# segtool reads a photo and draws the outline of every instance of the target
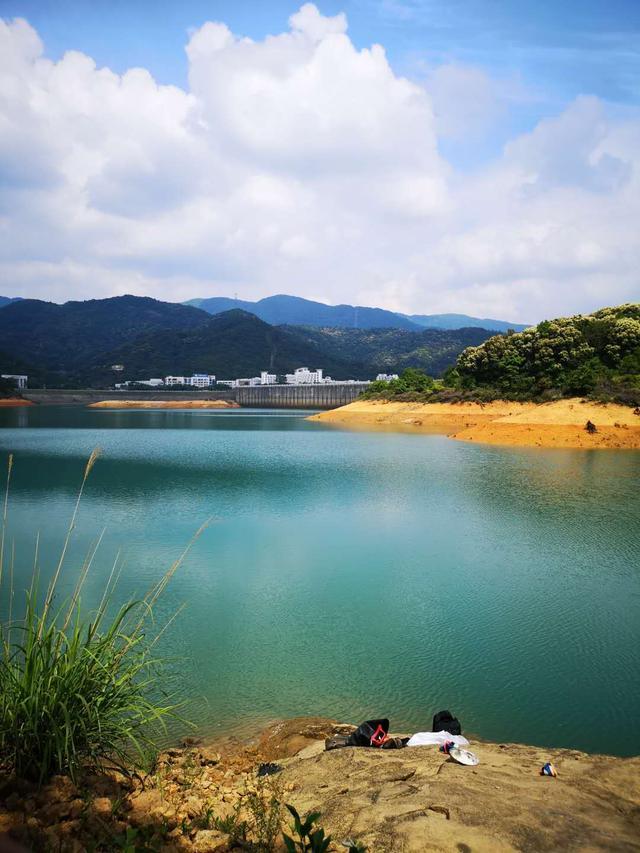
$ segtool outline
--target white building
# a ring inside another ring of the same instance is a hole
[[[277,384],[277,374],[271,374],[266,371],[261,371],[260,380],[260,385],[272,385]]]
[[[1,374],[2,379],[12,380],[16,386],[17,390],[23,390],[27,388],[28,375]]]
[[[376,376],[376,381],[389,381],[396,380],[399,378],[398,374],[391,374],[381,373]]]
[[[190,377],[180,376],[167,376],[164,381],[167,386],[188,386],[200,388],[208,388],[212,385],[216,385],[216,376],[208,374],[195,374]]]
[[[327,381],[331,381],[329,376],[323,379],[323,369],[318,369],[312,372],[306,367],[300,367],[295,370],[293,374],[286,374],[286,383],[291,385],[312,384],[320,384]]]
[[[117,389],[134,385],[142,385],[152,387],[159,387],[164,386],[165,383],[163,379],[159,378],[153,378],[146,380],[128,380],[124,382],[115,384],[115,388]]]
[[[207,388],[216,383],[216,376],[207,374],[194,374],[189,379],[187,383],[193,387]]]

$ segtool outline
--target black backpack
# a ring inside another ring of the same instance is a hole
[[[362,723],[348,738],[348,746],[380,747],[388,737],[389,724],[389,720],[385,718],[383,719],[370,720]]]
[[[433,721],[432,732],[445,731],[453,735],[461,735],[462,733],[461,726],[459,720],[453,717],[450,711],[444,710],[435,714]]]

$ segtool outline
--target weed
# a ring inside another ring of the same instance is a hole
[[[246,821],[240,819],[241,802],[236,804],[233,813],[223,818],[217,817],[213,817],[213,827],[222,832],[227,833],[233,845],[245,841],[248,829],[248,825]]]
[[[134,752],[144,761],[159,727],[163,728],[167,717],[176,716],[179,706],[168,697],[152,698],[158,682],[156,672],[162,661],[154,656],[153,647],[159,635],[149,641],[146,636],[157,600],[203,527],[158,583],[140,601],[129,601],[117,609],[113,601],[115,564],[98,609],[87,616],[81,609],[80,596],[102,536],[92,548],[81,569],[69,603],[54,607],[58,582],[65,567],[65,560],[87,479],[100,453],[94,450],[87,462],[75,505],[53,576],[41,606],[38,601],[37,559],[22,613],[0,626],[0,764],[19,777],[42,783],[54,774],[68,774],[75,780],[82,768],[100,769],[109,764],[127,772]],[[9,456],[0,545],[0,593],[2,589],[9,489],[13,458]],[[13,603],[13,563],[9,572],[9,603]]]
[[[288,853],[325,853],[331,843],[331,836],[326,836],[322,827],[314,826],[320,816],[319,812],[309,813],[303,822],[297,810],[291,804],[286,804],[286,807],[293,817],[294,821],[292,829],[298,838],[295,839],[283,833],[283,838]]]
[[[251,818],[251,827],[256,840],[253,848],[262,853],[269,853],[274,850],[281,830],[282,816],[282,787],[280,782],[274,777],[259,778],[255,781],[256,788],[245,793],[243,799]]]

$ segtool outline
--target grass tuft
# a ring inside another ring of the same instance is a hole
[[[65,559],[87,479],[100,453],[95,450],[88,460],[62,550],[42,605],[38,598],[37,549],[31,588],[26,592],[22,612],[0,627],[0,767],[20,778],[43,783],[53,775],[65,773],[76,779],[82,771],[116,767],[126,772],[136,758],[144,761],[165,727],[167,718],[178,716],[179,706],[167,694],[158,700],[158,671],[163,662],[152,652],[158,636],[147,636],[153,619],[153,606],[200,532],[193,539],[155,587],[140,600],[130,600],[118,607],[114,601],[115,563],[98,609],[85,614],[81,605],[81,593],[103,534],[93,546],[79,571],[73,595],[65,605],[54,607],[57,585],[65,567]],[[13,459],[9,457],[0,543],[0,595],[7,573],[3,574],[9,491]],[[11,562],[9,600],[13,599],[13,558]]]

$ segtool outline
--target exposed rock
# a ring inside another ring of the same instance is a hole
[[[224,853],[230,849],[228,835],[214,830],[200,830],[196,834],[192,849],[196,853]]]

